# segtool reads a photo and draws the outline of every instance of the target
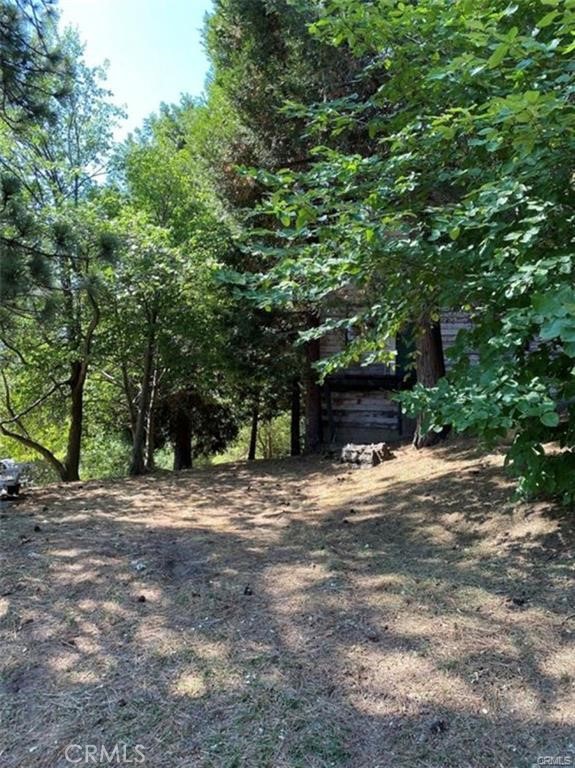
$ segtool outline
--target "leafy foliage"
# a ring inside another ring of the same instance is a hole
[[[572,154],[575,116],[573,109],[575,9],[571,1],[549,0],[503,6],[497,2],[426,0],[413,4],[384,0],[367,4],[353,0],[329,1],[312,31],[323,41],[346,46],[364,63],[363,80],[378,84],[368,98],[358,99],[350,89],[341,99],[307,110],[310,132],[316,136],[315,161],[304,173],[290,170],[258,176],[273,187],[265,208],[281,222],[274,246],[254,246],[272,265],[251,294],[263,304],[317,301],[352,287],[364,297],[365,309],[346,323],[361,330],[353,353],[370,361],[384,358],[385,340],[410,324],[438,315],[441,308],[462,309],[471,314],[475,328],[459,340],[449,378],[432,391],[420,387],[402,397],[409,408],[433,414],[429,422],[438,429],[447,422],[462,430],[473,429],[489,440],[499,439],[511,429],[517,434],[509,456],[526,492],[572,493],[573,355],[570,300],[573,275],[573,168],[564,160]],[[363,123],[377,146],[352,153],[341,147],[340,135]],[[542,445],[557,441],[565,450],[548,456]]]
[[[299,379],[314,380],[295,337],[306,345],[333,328],[353,328],[354,341],[339,356],[322,364],[324,373],[353,362],[392,362],[389,340],[412,329],[419,335],[447,309],[467,312],[473,322],[451,351],[448,374],[435,386],[421,384],[400,396],[405,407],[424,416],[430,430],[474,431],[491,444],[513,435],[509,458],[523,492],[573,497],[575,389],[574,182],[575,0],[527,0],[521,3],[461,0],[325,0],[217,0],[205,34],[213,68],[206,98],[163,107],[120,147],[113,146],[113,128],[121,115],[104,86],[104,70],[85,67],[81,45],[74,33],[56,34],[50,3],[4,0],[0,60],[0,204],[0,348],[3,394],[0,429],[27,451],[38,451],[66,478],[77,475],[83,438],[101,467],[101,436],[113,433],[115,463],[132,442],[132,471],[145,471],[168,442],[207,455],[222,450],[248,420],[270,422],[287,409]],[[345,318],[326,311],[337,300],[351,309]]]

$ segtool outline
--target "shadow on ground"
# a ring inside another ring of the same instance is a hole
[[[440,766],[447,768],[532,765],[545,756],[575,758],[573,528],[544,508],[513,504],[496,457],[483,457],[472,450],[415,453],[403,448],[398,459],[374,470],[356,471],[324,462],[299,460],[239,465],[119,483],[89,483],[71,488],[51,487],[4,511],[1,517],[0,634],[3,650],[0,666],[0,763],[7,768],[51,768],[95,764],[93,748],[100,763],[120,744],[119,758],[156,768],[228,768]]]

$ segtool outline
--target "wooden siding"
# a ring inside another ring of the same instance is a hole
[[[453,345],[460,330],[471,328],[471,322],[468,315],[462,312],[444,311],[441,317],[441,329],[444,351],[446,351]],[[333,356],[346,348],[346,336],[344,330],[339,329],[330,332],[320,339],[320,355],[322,359]],[[395,370],[395,364],[376,363],[364,366],[358,364],[347,367],[342,373],[348,373],[354,376],[372,376],[393,374]],[[389,350],[395,350],[395,342],[390,339]],[[449,366],[449,360],[445,361]]]
[[[323,392],[322,415],[325,443],[339,445],[348,442],[370,443],[384,440],[395,441],[412,434],[413,428],[412,422],[402,415],[399,404],[391,399],[391,393],[382,390],[376,391],[332,392],[328,389]]]
[[[395,364],[375,364],[364,366],[357,364],[336,373],[331,389],[329,377],[323,389],[322,404],[322,416],[324,443],[342,445],[348,442],[365,443],[384,441],[394,441],[411,438],[416,423],[402,414],[399,404],[391,399],[391,392],[382,387],[393,385],[383,383],[395,377]],[[445,352],[452,346],[459,331],[471,325],[468,315],[458,312],[443,312],[442,317],[442,338]],[[341,352],[347,344],[345,331],[339,329],[330,332],[320,340],[320,357],[325,358]],[[341,381],[350,382],[350,387],[342,388]],[[449,361],[447,357],[446,364],[449,368]],[[337,378],[338,386],[334,383]]]

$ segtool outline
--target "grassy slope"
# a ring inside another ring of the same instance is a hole
[[[529,766],[545,755],[575,755],[575,609],[573,571],[573,528],[543,506],[514,505],[497,456],[481,457],[467,446],[420,452],[402,448],[397,459],[373,470],[354,470],[320,461],[292,460],[228,466],[132,481],[46,488],[0,513],[0,765],[10,768],[70,767],[63,754],[67,743],[114,746],[143,744],[149,768],[349,766],[355,768]]]

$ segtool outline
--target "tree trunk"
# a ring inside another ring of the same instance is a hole
[[[266,458],[271,459],[274,455],[273,436],[272,427],[272,423],[270,419],[266,424],[266,429],[267,445]]]
[[[30,449],[38,452],[57,473],[64,482],[66,479],[66,468],[49,449],[30,438],[7,429],[4,425],[0,424],[0,433],[5,436],[16,441]]]
[[[172,430],[172,436],[174,447],[174,471],[192,468],[193,459],[192,452],[192,422],[189,413],[182,408],[177,414],[173,423]]]
[[[79,480],[79,466],[81,451],[83,413],[83,394],[87,368],[85,363],[77,362],[70,367],[70,380],[61,383],[70,387],[71,393],[70,426],[68,432],[67,456],[64,462],[60,461],[47,447],[30,437],[22,421],[22,416],[34,409],[39,403],[45,401],[55,390],[59,385],[55,384],[48,394],[18,416],[13,409],[9,386],[5,375],[0,368],[0,378],[3,383],[7,410],[11,417],[0,424],[0,434],[16,441],[30,449],[39,453],[58,474],[63,482]],[[14,424],[18,431],[7,428],[6,424]]]
[[[84,367],[81,362],[73,362],[71,368],[71,374],[70,383],[71,393],[70,424],[68,434],[66,458],[64,462],[65,471],[62,475],[62,481],[76,481],[80,480],[79,473],[83,425],[84,405],[84,390],[85,378]]]
[[[136,396],[133,384],[128,374],[128,370],[126,362],[122,360],[121,366],[123,386],[130,419],[130,428],[133,442],[135,437],[137,421]]]
[[[155,348],[155,329],[153,327],[149,330],[144,362],[144,368],[140,398],[138,408],[132,453],[132,457],[129,472],[130,475],[135,476],[144,474],[146,470],[145,461],[145,451],[146,429],[150,404],[152,387],[152,375],[154,366]]]
[[[291,412],[290,435],[290,450],[291,456],[299,456],[301,452],[301,431],[300,427],[301,417],[301,395],[299,378],[293,378],[292,387]]]
[[[250,439],[248,455],[248,461],[253,461],[256,457],[257,443],[259,412],[259,403],[256,401],[253,408],[252,415]]]
[[[440,322],[427,319],[421,323],[416,336],[416,368],[417,382],[427,388],[431,388],[437,385],[439,379],[445,375],[445,365]],[[440,432],[430,431],[424,433],[423,424],[426,414],[418,414],[417,423],[413,444],[418,449],[435,445],[447,437],[451,429],[448,424]]]
[[[313,366],[320,359],[320,349],[319,340],[312,340],[306,344],[305,396],[305,451],[312,454],[320,451],[322,440],[321,388],[318,382],[317,372]]]
[[[155,453],[155,411],[158,388],[158,368],[155,364],[152,379],[152,384],[151,388],[150,401],[146,423],[145,465],[146,472],[152,472],[155,467],[154,455]]]
[[[155,418],[152,404],[149,409],[149,416],[146,428],[145,451],[145,469],[146,473],[154,472],[155,466]]]

